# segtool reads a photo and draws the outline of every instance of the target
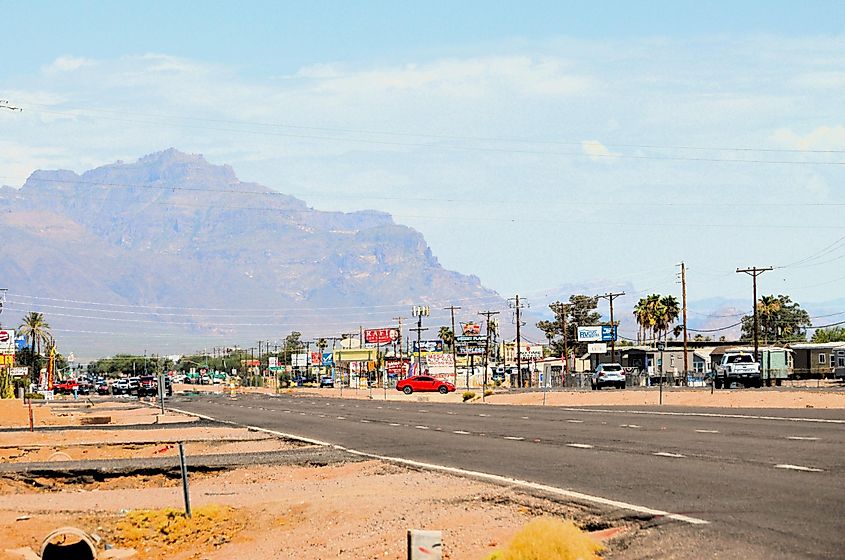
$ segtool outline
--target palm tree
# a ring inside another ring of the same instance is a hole
[[[29,342],[31,359],[34,361],[35,352],[41,353],[42,345],[47,346],[53,339],[48,322],[46,322],[42,313],[34,312],[30,312],[24,317],[23,322],[19,327],[19,331]]]
[[[443,326],[439,328],[438,334],[439,338],[443,341],[446,346],[451,349],[454,342],[454,335],[452,331],[449,327]]]
[[[679,316],[681,311],[679,301],[672,295],[660,298],[660,322],[662,327],[664,338],[668,335],[669,329]]]

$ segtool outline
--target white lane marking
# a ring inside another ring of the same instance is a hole
[[[449,415],[453,415],[456,413],[449,411],[447,411],[447,414]]]
[[[325,418],[327,416],[324,414],[319,414],[318,416],[321,418]]]
[[[527,416],[522,416],[521,419],[527,420],[530,418]]]
[[[637,429],[642,427],[640,425],[630,424],[621,424],[620,427],[623,427]]]
[[[519,441],[524,440],[524,438],[523,437],[515,436],[503,436],[503,439]]]
[[[575,443],[568,443],[567,446],[575,448],[585,449],[589,449],[594,448],[594,446],[589,444]]]
[[[365,419],[363,419],[359,422],[364,423],[370,423],[370,421]]]
[[[419,410],[418,411],[418,412],[423,413],[429,412],[426,410],[421,409]]]
[[[820,439],[821,438],[816,437],[802,436],[789,436],[785,439],[791,440],[812,441],[816,441]]]
[[[466,431],[460,430],[456,430],[452,432],[455,434],[462,435],[468,435],[471,433]]]
[[[346,418],[342,416],[337,416],[336,418],[340,420],[345,420]]]
[[[381,406],[377,406],[377,409],[383,409],[383,407]]]
[[[656,452],[652,454],[656,456],[675,458],[685,458],[685,455],[669,452]]]
[[[451,467],[447,466],[367,453],[317,440],[296,435],[257,427],[245,426],[255,430],[289,439],[293,439],[319,445],[330,446],[341,451],[360,456],[419,468],[471,477],[509,486],[517,486],[528,489],[549,493],[567,498],[640,513],[657,517],[661,517],[696,525],[709,524],[709,521],[681,514],[677,514],[666,511],[633,504],[551,486],[494,474]],[[240,424],[178,409],[172,408],[174,411],[203,418],[212,421],[235,425]]]
[[[481,414],[478,414],[479,417],[489,417],[489,414],[479,413]]]
[[[787,464],[776,464],[775,468],[808,472],[823,472],[823,469],[818,469],[818,468]]]
[[[306,413],[304,412],[300,412],[299,415],[306,415]]]
[[[415,426],[415,428],[425,430],[431,429],[429,427],[420,425]]]
[[[583,423],[583,420],[569,419],[566,421],[569,423]]]
[[[774,420],[800,422],[845,424],[845,420],[841,419],[832,419],[789,417],[757,415],[727,414],[695,412],[646,411],[640,410],[622,410],[561,407],[561,410],[575,412],[612,413],[669,416],[684,416],[705,417],[724,418],[747,419]]]
[[[396,427],[400,426],[400,424],[396,423],[390,423],[389,426]]]
[[[696,429],[695,432],[700,433],[711,433],[716,434],[714,433],[719,433],[719,430],[703,429]]]

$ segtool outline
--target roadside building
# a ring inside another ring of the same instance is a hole
[[[794,354],[794,375],[798,378],[828,378],[840,371],[845,371],[845,342],[832,342],[828,343],[801,343],[789,345]]]

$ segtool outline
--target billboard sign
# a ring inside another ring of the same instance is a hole
[[[597,326],[579,326],[577,329],[577,338],[579,342],[605,342],[617,340],[617,327],[612,327],[608,325],[601,325]]]
[[[457,354],[469,356],[470,355],[484,355],[485,351],[485,346],[467,345],[456,344],[456,352]]]
[[[315,352],[310,352],[309,359],[309,364],[318,366],[322,364],[322,351],[317,351]]]
[[[0,353],[7,354],[14,354],[16,349],[15,338],[15,330],[0,330]]]
[[[15,359],[15,354],[0,354],[0,366],[13,366]]]
[[[321,359],[322,365],[327,366],[333,365],[333,353],[331,352],[322,352]]]
[[[439,340],[425,340],[419,341],[413,340],[413,352],[429,352],[427,353],[437,352],[442,353],[444,349],[444,341],[437,339]]]
[[[432,367],[454,367],[454,362],[452,354],[441,354],[433,353],[427,355],[425,359],[427,366]]]
[[[385,360],[385,368],[389,376],[396,376],[403,377],[407,375],[409,364],[408,360],[401,360],[393,358],[389,358]]]
[[[462,331],[462,335],[479,335],[481,331],[481,326],[479,323],[471,322],[461,323]]]
[[[269,358],[268,356],[268,367],[272,369],[278,366],[278,358],[274,356],[270,356]]]
[[[308,354],[304,353],[291,354],[291,365],[295,367],[306,367],[308,364]]]
[[[391,344],[397,342],[400,338],[398,329],[394,328],[385,328],[381,329],[370,329],[364,330],[364,342],[370,344]]]
[[[605,354],[607,351],[607,344],[603,342],[598,343],[588,343],[588,353],[593,354]]]
[[[28,375],[29,368],[27,367],[15,367],[11,368],[11,376],[14,377],[24,377]]]

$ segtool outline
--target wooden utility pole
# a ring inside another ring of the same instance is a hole
[[[457,334],[455,328],[455,311],[461,309],[461,307],[451,305],[443,310],[450,310],[451,320],[452,338],[453,338],[451,346],[452,346],[453,364],[453,383],[457,386],[457,373],[456,350],[456,338]]]
[[[516,297],[509,300],[509,304],[511,308],[515,309],[516,329],[516,356],[518,372],[519,385],[525,387],[525,381],[521,367],[521,308],[530,306],[523,300],[522,301],[517,293]]]
[[[687,378],[689,374],[688,351],[688,341],[687,318],[687,296],[686,289],[685,262],[680,262],[680,270],[682,290],[683,320],[683,337],[684,359],[684,373]]]
[[[753,316],[754,356],[754,360],[759,360],[759,341],[757,291],[757,277],[764,272],[773,270],[772,267],[761,268],[755,267],[749,267],[751,268],[740,269],[736,269],[736,273],[744,273],[750,275],[753,280]],[[770,385],[770,380],[767,378],[767,385]]]
[[[484,392],[486,389],[487,373],[489,361],[490,330],[492,316],[497,315],[501,312],[497,311],[491,311],[489,310],[484,312],[479,312],[479,315],[486,316],[486,326],[485,349],[482,388],[482,401],[485,399]]]
[[[598,298],[609,300],[610,320],[612,329],[611,346],[611,362],[615,364],[615,344],[617,332],[616,325],[614,319],[614,309],[613,302],[615,298],[625,295],[625,292],[621,292],[615,293],[609,292],[605,294],[596,296]]]

